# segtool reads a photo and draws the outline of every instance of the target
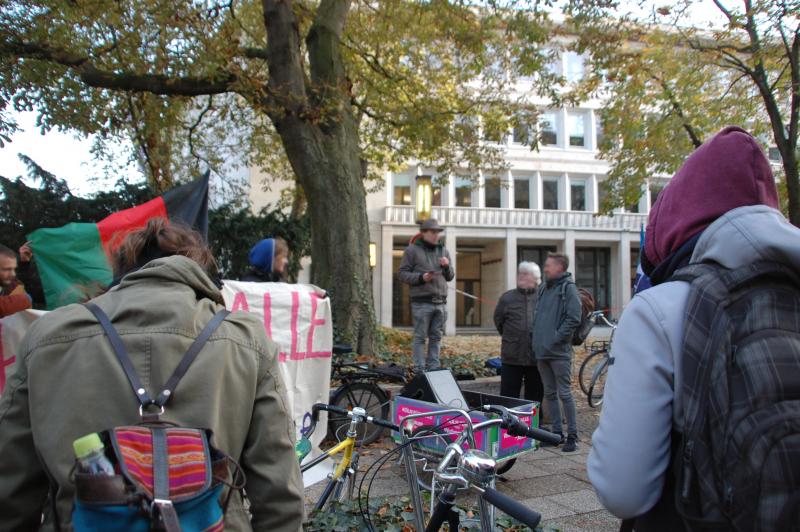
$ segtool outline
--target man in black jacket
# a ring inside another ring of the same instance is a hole
[[[497,304],[494,314],[495,325],[502,337],[501,354],[502,367],[501,372],[501,395],[511,397],[520,397],[523,381],[525,385],[525,399],[541,403],[543,396],[543,386],[531,344],[531,337],[537,298],[537,288],[541,279],[540,267],[534,262],[523,262],[518,265],[517,287],[504,293]]]
[[[446,305],[448,282],[454,279],[454,271],[449,253],[439,241],[443,229],[434,218],[423,221],[421,228],[421,238],[417,238],[405,251],[399,268],[398,275],[400,281],[410,285],[410,296],[414,328],[413,347],[414,373],[440,368],[439,346],[447,317]],[[424,352],[426,339],[428,340],[427,357]]]

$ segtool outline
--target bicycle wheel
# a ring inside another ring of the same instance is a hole
[[[606,357],[606,350],[599,350],[589,354],[580,366],[578,377],[580,387],[584,394],[589,395],[589,388],[594,375],[594,371],[598,366],[602,364]]]
[[[609,364],[609,360],[606,358],[602,364],[596,367],[592,377],[591,383],[588,392],[588,402],[590,407],[595,408],[601,405],[603,401],[604,388]]]
[[[375,418],[384,419],[388,418],[390,406],[388,398],[383,390],[377,385],[366,382],[354,382],[339,388],[334,394],[331,404],[340,408],[351,410],[355,407],[360,407],[366,410],[367,414]],[[357,428],[356,446],[373,443],[381,437],[384,429],[376,425],[364,423]],[[350,424],[350,418],[331,414],[329,418],[329,428],[332,433],[339,441],[343,440]]]

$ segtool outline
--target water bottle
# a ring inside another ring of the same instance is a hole
[[[111,476],[115,475],[114,466],[105,455],[102,441],[97,433],[91,433],[74,441],[73,446],[77,461],[77,471],[82,474],[105,476]]]

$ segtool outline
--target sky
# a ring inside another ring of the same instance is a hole
[[[74,134],[51,131],[42,136],[36,125],[36,112],[9,112],[19,124],[21,131],[12,136],[12,141],[0,149],[0,175],[13,179],[19,176],[27,177],[27,166],[18,158],[18,152],[26,155],[43,168],[58,177],[66,180],[73,194],[86,195],[113,185],[119,177],[126,177],[133,182],[142,181],[144,176],[135,168],[130,166],[122,175],[105,178],[98,178],[104,174],[102,164],[96,161],[91,153],[92,139],[78,136]],[[124,160],[123,149],[121,145],[117,150],[120,154],[120,160]],[[31,184],[26,178],[26,183]]]
[[[142,174],[133,166],[128,167],[121,175],[98,179],[103,173],[103,166],[95,160],[90,152],[92,143],[91,138],[82,138],[73,134],[51,131],[42,136],[35,124],[35,112],[16,113],[12,109],[9,113],[18,123],[23,130],[12,136],[12,141],[0,149],[0,175],[10,178],[27,175],[26,166],[18,159],[17,153],[25,154],[46,170],[67,181],[72,192],[78,195],[86,195],[110,186],[120,177],[125,177],[134,182],[143,180]],[[699,25],[710,22],[722,23],[722,16],[711,0],[704,0],[692,7],[691,18],[693,23]],[[641,8],[636,7],[640,2],[629,0],[630,8],[639,10],[643,15],[651,11],[649,5]],[[652,6],[658,6],[670,3],[671,2],[652,2]],[[122,145],[118,150],[121,155],[126,149]]]

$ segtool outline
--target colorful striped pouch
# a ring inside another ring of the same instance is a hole
[[[76,474],[76,501],[73,513],[73,527],[77,530],[151,530],[155,528],[193,532],[223,531],[224,523],[220,497],[229,476],[229,461],[225,455],[210,445],[211,431],[170,426],[165,424],[116,427],[101,434],[102,438],[113,452],[112,459],[119,474],[113,477]],[[173,521],[170,527],[166,521]]]

